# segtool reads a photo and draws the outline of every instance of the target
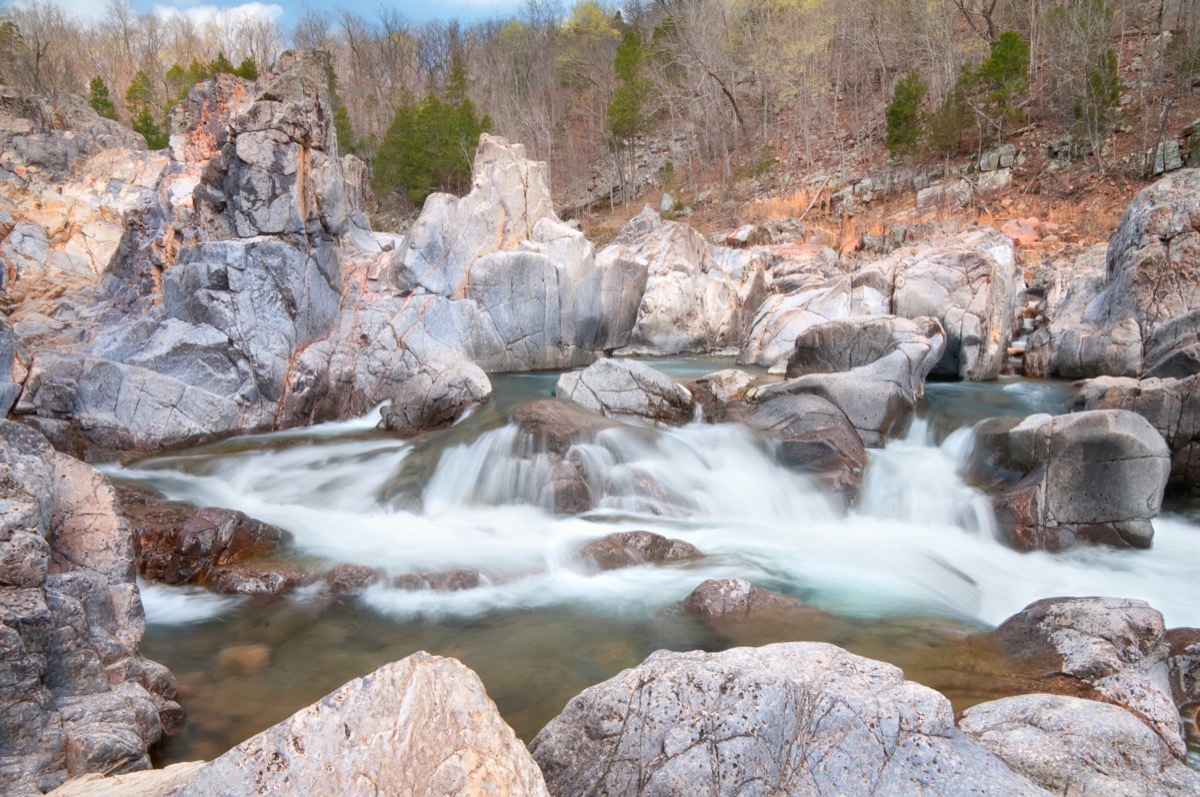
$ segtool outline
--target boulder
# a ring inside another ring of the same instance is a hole
[[[796,610],[817,612],[797,599],[781,595],[759,587],[743,579],[736,578],[706,580],[694,589],[683,602],[683,608],[690,613],[707,620],[735,618],[766,612],[779,612]]]
[[[206,764],[202,760],[169,765],[163,768],[106,777],[99,774],[88,774],[71,780],[49,793],[55,797],[169,797],[199,769]]]
[[[575,442],[593,439],[595,435],[605,430],[619,427],[618,423],[601,416],[584,411],[576,406],[555,400],[546,399],[521,405],[512,413],[512,420],[517,424],[521,431],[533,440],[534,449],[564,455]]]
[[[1164,639],[1168,646],[1168,665],[1172,697],[1178,706],[1190,708],[1191,720],[1194,726],[1200,716],[1200,629],[1192,628],[1178,628],[1167,631]]]
[[[918,247],[913,250],[900,250],[892,256],[895,264],[891,313],[911,319],[929,316],[939,319],[946,334],[945,351],[932,374],[972,381],[996,379],[1004,365],[1018,312],[1018,298],[1024,287],[1021,273],[1016,263],[1011,240],[990,228],[968,230],[933,247]]]
[[[1161,739],[1135,716],[1115,706],[1069,696],[1030,694],[984,703],[966,710],[958,726],[963,732],[1005,762],[1013,770],[1052,794],[1109,794],[1127,797],[1183,797],[1200,793],[1200,776],[1169,753]]]
[[[714,653],[658,651],[640,665],[581,693],[529,745],[552,793],[626,795],[710,794],[791,794],[888,795],[1047,794],[955,729],[950,702],[937,692],[904,680],[901,670],[822,643],[786,643]]]
[[[580,372],[564,373],[557,382],[556,393],[560,398],[576,404],[589,411],[609,417],[632,417],[658,423],[677,425],[693,420],[694,403],[689,392],[665,375],[638,361],[619,359],[602,359]]]
[[[892,278],[889,272],[868,268],[851,274],[814,282],[785,294],[773,294],[760,306],[738,357],[738,362],[766,366],[775,370],[791,356],[797,338],[811,327],[835,320],[858,316],[889,313],[891,302]]]
[[[1200,170],[1186,169],[1170,175],[1142,190],[1129,205],[1107,247],[1103,281],[1092,278],[1079,286],[1079,296],[1060,317],[1051,319],[1045,344],[1048,348],[1046,374],[1076,377],[1113,376],[1188,376],[1200,371],[1200,256],[1200,218],[1195,199],[1200,189]]]
[[[844,412],[827,399],[815,394],[796,393],[775,395],[759,401],[735,403],[725,411],[723,419],[744,424],[769,439],[778,441],[777,458],[784,466],[809,475],[838,495],[849,505],[858,493],[867,463],[867,456],[861,436]]]
[[[410,435],[451,425],[487,402],[491,395],[491,382],[478,366],[468,362],[456,361],[437,369],[424,366],[402,383],[397,385],[390,405],[384,409],[379,427],[406,435]]]
[[[1048,686],[1053,678],[1063,676],[1091,686],[1100,700],[1122,707],[1160,736],[1165,750],[1177,759],[1184,759],[1185,751],[1178,712],[1171,696],[1168,661],[1169,652],[1162,615],[1143,601],[1112,598],[1052,598],[1035,602],[1004,622],[990,636],[1011,657],[1044,678]]]
[[[176,797],[221,794],[288,795],[301,793],[346,795],[407,794],[477,795],[481,794],[548,795],[537,766],[488,698],[477,676],[457,661],[420,652],[346,684],[323,699],[243,743],[195,771],[171,793]]]
[[[648,205],[617,238],[608,255],[646,265],[646,278],[628,348],[633,353],[664,355],[692,352],[707,353],[740,346],[757,307],[765,297],[769,255],[761,250],[711,247],[700,233],[684,223],[664,221]]]
[[[737,369],[726,369],[699,378],[685,384],[695,403],[700,410],[705,420],[712,422],[720,422],[725,420],[728,409],[734,404],[743,400],[755,381],[754,377],[744,371]]]
[[[1170,454],[1161,436],[1142,416],[1124,410],[1102,410],[1058,416],[1040,415],[989,419],[974,427],[975,445],[967,470],[968,479],[992,494],[1001,530],[1009,544],[1020,550],[1059,550],[1081,542],[1098,543],[1119,547],[1149,547],[1153,537],[1152,519],[1158,515],[1170,470]]]
[[[134,576],[134,545],[129,527],[119,513],[115,493],[101,472],[54,450],[34,429],[0,420],[0,502],[4,507],[0,536],[0,778],[13,793],[49,791],[69,777],[91,772],[120,772],[149,768],[148,748],[179,725],[183,714],[175,702],[175,681],[165,668],[142,657],[138,651],[145,622]]]
[[[649,531],[614,532],[587,543],[578,551],[581,560],[598,570],[605,571],[643,564],[663,564],[697,558],[702,554],[696,547],[682,540],[668,538]]]
[[[1200,485],[1200,375],[1196,376],[1136,379],[1127,377],[1097,377],[1080,384],[1074,403],[1075,410],[1121,410],[1134,412],[1145,418],[1165,440],[1171,452],[1170,482],[1189,486]]]
[[[844,413],[867,446],[882,446],[885,435],[902,416],[913,409],[924,392],[924,380],[941,358],[946,338],[939,322],[934,317],[911,320],[887,316],[865,316],[839,320],[811,327],[798,337],[788,364],[788,381],[753,390],[747,395],[751,401],[760,402],[783,395],[814,394],[829,401]]]

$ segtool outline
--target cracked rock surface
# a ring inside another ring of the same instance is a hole
[[[602,359],[580,372],[563,373],[556,385],[557,395],[590,411],[608,417],[631,417],[673,425],[685,423],[693,419],[694,403],[689,391],[664,374],[643,363],[634,360]]]

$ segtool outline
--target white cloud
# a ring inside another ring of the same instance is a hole
[[[189,16],[197,25],[202,27],[214,24],[218,25],[231,21],[259,17],[271,22],[276,22],[283,16],[284,10],[282,6],[274,3],[248,2],[239,5],[225,8],[207,4],[193,5],[174,5],[170,6],[158,4],[153,5],[153,13],[165,19],[175,16]]]

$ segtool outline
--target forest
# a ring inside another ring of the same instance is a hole
[[[946,158],[987,146],[1031,124],[1060,131],[1102,170],[1114,164],[1105,140],[1119,125],[1143,152],[1162,140],[1179,105],[1200,77],[1200,7],[1187,0],[633,0],[618,4],[581,0],[568,8],[555,0],[528,0],[516,16],[466,25],[450,19],[416,24],[386,6],[370,16],[345,7],[331,13],[312,10],[282,24],[251,14],[227,12],[204,27],[182,14],[137,13],[125,0],[108,0],[98,21],[80,19],[43,0],[30,0],[0,11],[0,79],[35,93],[73,92],[90,97],[95,108],[136,128],[154,148],[165,145],[169,110],[196,81],[219,70],[254,77],[290,46],[327,52],[341,147],[372,164],[376,192],[420,203],[430,190],[462,191],[469,176],[470,153],[484,128],[526,145],[532,156],[549,162],[558,200],[585,197],[596,164],[607,164],[625,185],[645,163],[638,150],[654,142],[672,142],[672,171],[722,184],[733,175],[778,162],[798,171],[845,164],[846,152],[864,144],[884,145],[895,158]]]

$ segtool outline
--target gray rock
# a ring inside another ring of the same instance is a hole
[[[1177,628],[1168,630],[1164,638],[1169,648],[1168,664],[1172,697],[1178,706],[1189,708],[1193,725],[1200,717],[1200,629],[1192,628]]]
[[[609,417],[631,417],[668,424],[681,424],[692,420],[695,406],[689,392],[665,375],[640,362],[632,360],[604,359],[579,372],[564,373],[557,382],[556,393],[560,398],[574,403],[590,411]]]
[[[116,497],[105,477],[90,466],[52,450],[46,440],[31,428],[0,420],[0,505],[4,507],[0,536],[0,768],[6,787],[16,793],[50,790],[68,777],[90,772],[117,772],[149,767],[148,749],[168,730],[176,729],[180,714],[173,680],[165,668],[143,659],[138,650],[145,622],[134,578],[132,535],[118,512]]]
[[[423,367],[397,387],[390,406],[384,409],[380,427],[408,435],[453,424],[469,412],[483,405],[491,397],[491,384],[484,372],[473,364],[459,361],[438,369]]]
[[[788,362],[789,379],[785,382],[753,390],[748,395],[751,401],[761,402],[778,396],[796,394],[814,394],[828,400],[846,415],[866,445],[878,446],[895,423],[913,408],[924,392],[924,380],[941,358],[947,339],[939,323],[934,317],[911,320],[886,316],[850,317],[810,327],[797,338],[794,351]]]
[[[169,793],[174,797],[226,794],[288,795],[301,793],[346,795],[407,794],[466,795],[492,793],[534,797],[548,793],[534,761],[502,719],[476,675],[455,660],[431,656],[422,652],[386,666],[363,678],[355,679],[311,706],[245,742],[191,774],[185,784]]]
[[[1031,694],[981,704],[966,710],[959,724],[960,729],[1018,772],[1052,794],[1119,795],[1130,797],[1180,797],[1200,793],[1200,775],[1173,757],[1153,731],[1127,711],[1103,703],[1066,696]]]
[[[1047,794],[956,730],[949,701],[938,693],[903,679],[900,669],[822,643],[790,643],[728,650],[717,654],[657,652],[639,666],[581,693],[529,745],[552,793],[627,795],[710,794],[794,794],[885,795]]]
[[[1067,676],[1093,687],[1105,701],[1128,710],[1157,734],[1170,755],[1183,760],[1185,752],[1178,712],[1171,696],[1168,663],[1169,649],[1164,638],[1165,630],[1161,614],[1142,601],[1112,598],[1053,598],[1035,602],[1000,625],[991,636],[1011,657],[1033,665],[1045,677]]]
[[[1152,519],[1158,515],[1170,470],[1170,452],[1158,432],[1142,416],[1123,410],[1100,410],[1061,416],[1035,415],[1022,418],[993,418],[975,427],[975,448],[968,466],[968,478],[993,494],[998,520],[1009,543],[1020,550],[1057,550],[1082,542],[1102,543],[1119,547],[1150,547],[1153,535]]]

